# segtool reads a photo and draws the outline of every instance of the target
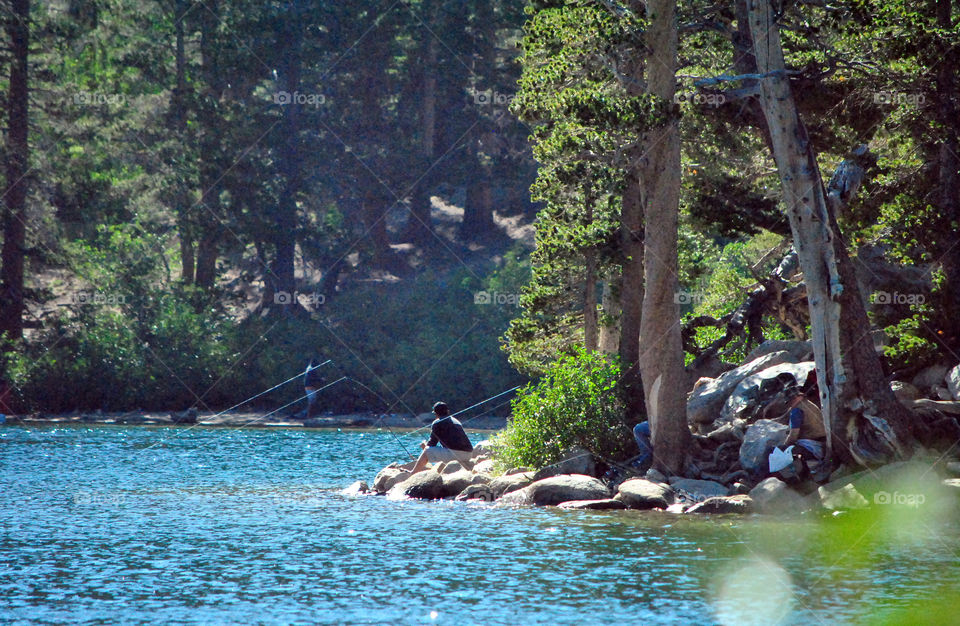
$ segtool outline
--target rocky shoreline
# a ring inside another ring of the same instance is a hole
[[[223,414],[198,412],[194,410],[179,412],[106,412],[98,411],[86,413],[6,415],[6,424],[121,425],[177,426],[272,428],[316,428],[320,429],[341,428],[373,429],[378,428],[417,429],[430,424],[433,418],[432,414],[417,415],[360,413],[340,415],[323,415],[308,419],[300,419],[292,415],[271,415],[264,417],[266,412],[232,412]],[[506,425],[506,417],[482,416],[477,418],[463,420],[468,429],[481,431],[498,430]]]
[[[768,477],[754,484],[743,482],[732,488],[715,481],[665,476],[652,469],[642,476],[629,476],[613,481],[598,473],[605,467],[584,450],[572,450],[566,460],[538,471],[519,467],[497,476],[485,441],[478,445],[474,467],[468,470],[456,462],[440,463],[414,475],[395,462],[378,472],[371,488],[365,481],[357,481],[343,491],[352,495],[378,495],[397,500],[405,499],[475,501],[491,502],[501,506],[553,506],[565,509],[596,510],[652,510],[678,514],[763,514],[786,515],[833,513],[886,506],[906,508],[934,507],[939,512],[948,511],[954,516],[960,507],[960,462],[944,462],[931,458],[899,462],[873,469],[843,473],[805,493],[775,477]]]

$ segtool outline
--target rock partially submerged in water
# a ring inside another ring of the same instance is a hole
[[[432,500],[444,497],[444,483],[442,475],[434,471],[422,471],[410,476],[405,480],[391,487],[386,496],[392,499],[400,499],[407,498]]]
[[[380,494],[385,494],[395,485],[405,480],[411,476],[410,472],[399,467],[398,464],[394,463],[380,471],[377,475],[374,481],[374,490]]]
[[[752,498],[748,495],[733,495],[731,496],[720,496],[710,497],[686,509],[685,513],[730,514],[746,514],[754,512],[754,504]]]
[[[614,499],[602,499],[598,500],[578,500],[563,502],[557,506],[562,509],[585,510],[619,510],[626,509],[626,505],[621,501]]]
[[[675,501],[675,493],[669,486],[641,478],[627,480],[620,485],[615,499],[624,503],[627,508],[634,509],[665,509]]]
[[[564,502],[578,500],[597,500],[610,498],[610,490],[598,479],[591,476],[574,474],[550,477],[530,484],[522,489],[510,493],[500,498],[499,502],[508,505],[523,505],[554,506]]]
[[[749,495],[758,511],[762,513],[782,514],[787,513],[800,513],[810,508],[807,501],[799,494],[778,478],[771,476],[762,481],[750,491]]]
[[[711,497],[721,496],[725,496],[729,495],[729,489],[724,485],[714,481],[708,480],[701,480],[675,477],[670,479],[670,484],[674,491],[688,494],[690,498],[699,502]]]

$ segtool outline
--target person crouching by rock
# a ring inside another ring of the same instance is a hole
[[[411,473],[416,473],[425,469],[428,463],[437,463],[451,461],[457,461],[466,469],[472,469],[471,459],[473,451],[473,447],[460,421],[450,415],[450,410],[445,402],[437,402],[433,407],[433,412],[436,418],[431,425],[431,433],[430,438],[420,444],[423,450],[411,469]]]
[[[319,389],[323,383],[322,377],[319,371],[321,363],[319,358],[312,358],[304,373],[304,390],[308,405],[306,415],[307,419],[314,417],[319,412],[317,402]]]
[[[789,466],[783,465],[776,470],[771,458],[770,472],[778,472],[785,477],[795,479],[789,482],[803,481],[811,477],[811,472],[815,472],[823,462],[826,437],[827,433],[820,408],[807,398],[807,393],[796,384],[785,389],[785,396],[790,398],[787,413],[790,429],[783,444],[776,449],[792,455],[793,463]]]

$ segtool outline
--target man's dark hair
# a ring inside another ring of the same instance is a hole
[[[441,401],[437,402],[433,405],[433,412],[439,417],[444,417],[450,415],[450,410],[447,404]]]

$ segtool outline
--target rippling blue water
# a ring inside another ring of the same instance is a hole
[[[379,468],[403,455],[392,434],[330,431],[187,429],[131,427],[7,427],[0,427],[0,623],[434,623],[438,624],[735,623],[874,621],[894,610],[937,610],[936,599],[956,591],[958,542],[955,519],[862,519],[853,524],[836,520],[774,521],[757,517],[707,520],[637,512],[581,512],[540,509],[511,510],[480,503],[389,501],[380,497],[344,495],[341,490],[356,479],[371,480]],[[416,438],[407,437],[407,448],[416,448]]]

